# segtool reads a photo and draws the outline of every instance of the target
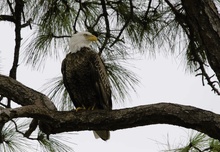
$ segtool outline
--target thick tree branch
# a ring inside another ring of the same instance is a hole
[[[9,97],[19,104],[23,105],[23,107],[12,109],[8,108],[0,110],[0,124],[8,121],[14,118],[23,117],[30,117],[47,122],[46,125],[50,127],[49,132],[53,134],[68,131],[93,130],[114,130],[134,127],[155,124],[168,124],[180,126],[187,128],[191,128],[204,133],[208,135],[213,138],[220,140],[220,115],[216,114],[212,112],[189,106],[185,106],[176,104],[166,103],[155,104],[119,110],[108,111],[100,110],[88,111],[84,111],[74,112],[76,111],[62,112],[56,111],[56,109],[51,101],[44,95],[25,86],[12,78],[0,75],[0,95],[4,96]]]
[[[167,103],[160,103],[158,104],[154,104],[125,109],[109,111],[100,110],[84,111],[79,111],[77,112],[73,111],[65,112],[51,111],[46,108],[32,105],[18,108],[14,109],[7,109],[1,110],[0,115],[0,122],[9,120],[13,118],[24,117],[31,117],[43,120],[47,120],[47,122],[51,122],[51,128],[50,132],[53,134],[68,131],[95,130],[114,130],[154,124],[168,124],[181,126],[187,128],[191,128],[204,133],[208,135],[213,138],[220,140],[220,115],[216,114],[212,112],[189,106]]]
[[[35,107],[43,107],[49,110],[57,110],[55,106],[51,100],[46,96],[40,93],[25,86],[14,79],[6,76],[0,75],[0,95],[6,97],[11,100],[12,100],[18,104],[23,106],[32,105],[32,106],[35,110]],[[35,129],[37,127],[38,121],[39,120],[34,119],[31,124],[29,129],[26,131],[25,136],[25,137],[29,137],[30,135]],[[3,124],[3,123],[8,121],[6,116],[6,118],[0,118],[0,124]],[[43,121],[38,122],[41,124],[40,126],[45,125],[43,126],[47,125],[47,121],[43,122]],[[0,110],[0,114],[1,112],[3,110]],[[49,132],[44,132],[47,133]]]
[[[176,17],[176,21],[180,24],[187,35],[190,41],[189,45],[191,48],[193,56],[193,62],[194,62],[198,63],[199,67],[196,71],[200,70],[202,72],[198,74],[195,76],[201,75],[202,77],[202,82],[204,86],[204,79],[206,79],[208,83],[208,85],[212,88],[212,92],[213,91],[219,95],[220,95],[220,91],[217,89],[219,88],[219,84],[217,81],[213,81],[211,80],[212,76],[210,77],[207,72],[205,68],[206,65],[201,57],[201,53],[199,52],[202,52],[204,48],[206,49],[206,47],[203,42],[205,40],[202,40],[200,36],[201,35],[197,36],[199,32],[197,27],[195,26],[205,26],[203,25],[196,25],[199,23],[193,23],[191,19],[186,16],[191,14],[184,14],[179,12],[175,7],[169,0],[165,0],[165,1],[175,15]],[[216,86],[215,83],[216,84],[218,84],[217,88]],[[208,50],[204,50],[207,51],[209,51]],[[216,9],[215,7],[214,10]]]

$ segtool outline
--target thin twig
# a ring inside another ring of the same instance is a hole
[[[0,105],[6,108],[8,106],[2,103],[0,103]]]
[[[11,108],[11,99],[7,98],[7,107],[5,108]]]
[[[31,17],[27,22],[21,25],[21,28],[24,28],[28,26],[31,28],[29,29],[32,29],[31,22],[33,21]]]
[[[74,33],[78,32],[77,31],[76,26],[78,18],[79,18],[80,12],[82,9],[82,7],[81,0],[80,0],[76,2],[79,2],[79,7],[76,17],[74,21],[73,30],[74,28]]]
[[[24,135],[26,134],[21,131],[19,131],[18,127],[15,121],[13,120],[10,121],[14,123],[16,132],[20,133],[21,134],[25,137],[31,140],[38,140],[38,138],[35,138],[27,137]]]
[[[14,16],[14,10],[12,6],[12,2],[11,4],[10,0],[7,0],[8,5],[13,16]]]
[[[2,101],[3,97],[3,96],[0,95],[0,103]]]
[[[126,22],[125,22],[124,26],[123,26],[115,40],[110,46],[111,48],[117,41],[118,43],[118,41],[121,36],[121,35],[130,22],[130,21],[133,17],[133,7],[132,0],[129,0],[130,4],[130,16]]]
[[[68,37],[68,38],[72,36],[68,35],[57,36],[53,34],[52,33],[52,37],[55,38],[64,38]]]
[[[191,146],[199,152],[202,152],[202,150],[201,150],[195,146]]]
[[[203,149],[202,152],[208,151],[212,150],[211,147],[210,147]]]
[[[107,44],[110,37],[110,26],[108,18],[107,7],[106,9],[106,4],[105,0],[101,0],[102,9],[104,18],[105,19],[106,31],[105,39],[103,43],[101,48],[99,50],[99,54],[100,56],[103,50]]]
[[[202,72],[200,73],[195,76],[201,75],[202,77],[202,82],[203,86],[205,85],[204,81],[204,77],[205,78],[208,84],[212,89],[213,91],[219,95],[220,95],[220,93],[219,89],[217,89],[214,84],[215,82],[216,84],[216,81],[212,81],[211,78],[212,78],[216,75],[209,76],[204,66],[206,66],[196,51],[193,51],[193,56],[195,57],[195,61],[199,64],[199,68],[195,70],[197,71],[199,70]],[[195,48],[195,46],[193,46],[194,44],[193,36],[189,36],[191,37],[191,41],[193,42],[190,42],[190,45]],[[192,31],[191,32],[192,34]],[[219,85],[219,82],[218,83]]]
[[[148,7],[145,14],[145,19],[149,13],[151,6],[152,0],[149,0]]]
[[[95,22],[91,27],[94,28],[98,23],[101,18],[102,16],[103,18],[103,14],[100,14],[97,18]]]

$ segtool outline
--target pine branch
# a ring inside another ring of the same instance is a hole
[[[220,95],[220,91],[215,85],[216,82],[219,86],[219,82],[215,81],[212,81],[211,79],[214,75],[213,76],[209,76],[205,68],[206,64],[204,62],[201,58],[199,54],[199,52],[205,51],[202,48],[201,40],[198,35],[199,32],[197,30],[199,29],[194,29],[192,24],[190,20],[184,15],[179,12],[172,4],[169,0],[165,0],[165,1],[171,9],[172,11],[175,15],[178,22],[182,27],[188,37],[190,41],[189,46],[190,44],[192,54],[194,58],[193,61],[199,64],[199,68],[195,70],[195,72],[199,70],[202,72],[198,74],[195,75],[197,76],[201,75],[202,76],[202,80],[203,86],[205,85],[204,81],[204,77],[205,78],[208,84],[212,89],[212,91],[213,91],[219,95]],[[198,43],[197,45],[194,43]],[[199,47],[196,46],[198,45]]]
[[[7,15],[0,15],[0,21],[4,21],[15,22],[13,16]]]
[[[120,30],[119,34],[118,35],[115,39],[114,42],[109,46],[111,47],[117,42],[120,40],[121,35],[130,22],[130,21],[133,17],[133,7],[132,0],[129,0],[130,4],[130,16],[127,20],[123,26]]]
[[[52,37],[55,38],[64,38],[68,37],[68,38],[72,36],[68,35],[64,35],[60,36],[54,35],[52,32]]]

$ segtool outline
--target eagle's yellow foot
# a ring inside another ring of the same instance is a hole
[[[85,110],[87,109],[83,106],[84,107],[78,107],[76,108],[76,112],[78,112],[80,110]]]

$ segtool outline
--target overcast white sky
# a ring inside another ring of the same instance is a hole
[[[136,68],[134,70],[140,78],[141,84],[137,89],[138,95],[131,93],[132,98],[124,104],[114,104],[114,108],[122,108],[155,103],[162,102],[169,102],[187,105],[190,105],[220,113],[220,102],[219,97],[212,92],[209,86],[202,87],[201,78],[195,76],[191,74],[186,73],[180,59],[175,56],[173,57],[165,57],[158,55],[156,59],[151,59],[147,57],[144,57],[140,60],[132,61],[132,63]],[[139,152],[157,152],[166,149],[162,143],[166,144],[168,136],[171,145],[177,145],[187,140],[190,133],[190,130],[175,126],[167,125],[152,125],[150,126],[140,127],[129,129],[119,130],[111,132],[111,138],[109,141],[105,142],[99,139],[95,139],[92,132],[84,131],[69,135],[68,137],[72,137],[70,141],[76,144],[71,145],[76,152],[84,152],[88,151],[103,152],[117,152],[121,151],[132,152],[136,151]],[[18,69],[18,80],[24,84],[34,89],[39,90],[48,79],[60,75],[60,68],[61,60],[59,61],[50,61],[42,72],[34,71],[20,63],[20,67]],[[8,75],[8,72],[12,64],[12,57],[14,46],[14,31],[10,25],[0,23],[0,29],[1,73]],[[29,30],[23,33],[25,35],[31,35]]]

